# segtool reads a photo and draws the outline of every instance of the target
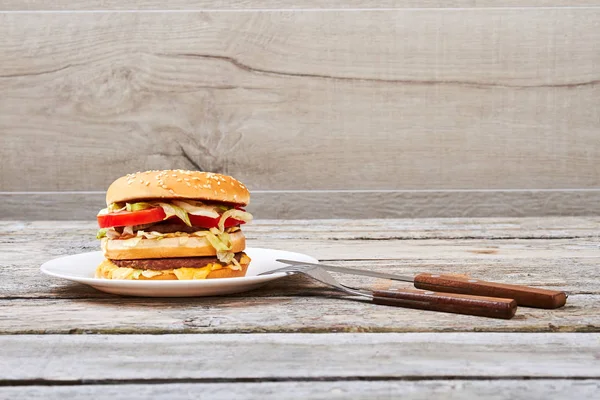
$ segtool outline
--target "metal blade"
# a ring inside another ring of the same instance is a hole
[[[305,266],[315,266],[320,267],[328,271],[337,272],[347,274],[359,275],[372,277],[392,280],[399,281],[410,282],[414,282],[414,278],[406,276],[362,270],[343,267],[333,266],[328,265],[319,263],[318,264],[298,261],[281,259],[277,259],[278,262],[285,263],[290,265]]]

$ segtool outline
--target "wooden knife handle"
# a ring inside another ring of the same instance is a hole
[[[513,317],[517,308],[517,304],[515,300],[510,299],[476,296],[469,296],[465,295],[408,289],[400,290],[373,291],[373,302],[379,304],[453,313],[505,319],[509,319]]]
[[[414,278],[414,286],[420,289],[483,296],[506,298],[516,300],[518,305],[538,308],[553,309],[562,307],[566,302],[566,295],[564,292],[541,289],[518,285],[504,284],[453,276],[422,273],[418,275]]]

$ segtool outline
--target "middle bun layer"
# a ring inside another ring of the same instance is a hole
[[[198,237],[190,236],[188,237],[179,237],[158,239],[141,239],[135,246],[131,246],[131,242],[124,240],[103,238],[101,243],[102,251],[107,259],[123,260],[128,259],[163,258],[216,256],[217,251],[205,237]],[[230,251],[236,253],[243,251],[245,248],[245,237],[241,230],[229,234],[231,241],[232,247]]]

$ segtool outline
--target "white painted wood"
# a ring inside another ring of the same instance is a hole
[[[597,6],[598,2],[594,0],[531,0],[527,1],[511,0],[500,1],[496,0],[348,0],[341,1],[335,0],[241,0],[227,1],[205,0],[172,0],[168,2],[156,0],[130,0],[126,1],[114,0],[57,0],[53,1],[45,0],[3,0],[0,4],[0,10],[137,10],[246,10],[269,9],[365,9],[426,7],[433,8],[473,7],[556,7]]]
[[[537,334],[521,335],[498,333],[461,333],[425,334],[333,334],[243,335],[8,335],[0,336],[0,346],[4,351],[1,363],[2,378],[6,381],[17,380],[45,380],[77,383],[86,380],[136,380],[151,381],[155,379],[210,381],[221,378],[230,380],[275,378],[290,379],[335,379],[385,377],[392,379],[418,377],[498,378],[502,377],[551,378],[600,378],[600,365],[597,361],[597,354],[600,349],[600,334]]]
[[[253,191],[249,209],[257,218],[294,219],[346,218],[425,218],[456,217],[486,217],[495,216],[512,217],[583,216],[600,215],[600,190],[512,191],[494,191],[298,191]],[[60,220],[93,219],[99,208],[103,207],[105,200],[105,192],[1,192],[0,201],[4,206],[0,220]]]
[[[329,239],[465,239],[562,239],[597,238],[600,234],[600,217],[584,217],[502,218],[425,218],[403,219],[322,219],[309,220],[256,219],[243,227],[246,235],[253,238],[284,239],[306,239],[310,238]],[[95,218],[85,221],[50,221],[46,220],[30,221],[0,221],[0,232],[4,235],[10,234],[19,237],[28,235],[30,230],[41,232],[43,236],[56,234],[58,229],[62,229],[61,235],[66,236],[69,240],[94,233],[97,227]],[[51,241],[59,238],[47,237]]]
[[[567,380],[563,379],[543,380],[491,380],[477,381],[460,380],[388,381],[345,381],[323,382],[316,381],[304,382],[214,383],[199,383],[103,385],[53,386],[0,387],[0,399],[10,400],[18,398],[56,400],[91,398],[98,400],[127,400],[166,399],[170,400],[193,399],[229,400],[233,399],[262,400],[279,400],[283,397],[292,400],[314,399],[323,400],[339,400],[351,398],[358,400],[383,400],[400,396],[404,399],[413,400],[478,400],[484,398],[488,400],[573,400],[596,400],[600,385],[600,380]]]
[[[593,44],[600,42],[600,8],[412,9],[359,12],[339,11],[324,12],[36,13],[0,13],[0,92],[0,191],[104,190],[112,180],[124,173],[146,168],[197,167],[231,173],[256,190],[325,189],[450,189],[558,189],[597,188],[600,182],[600,145],[597,139],[600,53]],[[500,197],[496,208],[486,204],[486,216],[520,204],[503,205]],[[594,203],[569,204],[580,213]],[[550,211],[561,212],[555,202]],[[471,209],[479,207],[472,198]]]

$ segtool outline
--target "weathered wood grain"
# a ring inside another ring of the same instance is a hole
[[[248,208],[257,218],[294,219],[345,218],[429,218],[452,217],[484,217],[497,216],[510,217],[585,216],[600,215],[600,190],[537,190],[529,191],[500,190],[496,191],[293,191],[253,191],[251,203]],[[98,209],[104,205],[105,192],[0,192],[0,201],[4,205],[0,220],[61,220],[94,219]]]
[[[255,296],[252,292],[243,297],[219,297],[168,299],[131,298],[108,295],[99,298],[43,299],[0,299],[0,334],[110,334],[223,333],[285,333],[304,332],[308,333],[329,332],[508,332],[600,332],[600,295],[571,295],[565,307],[555,310],[543,310],[520,307],[515,317],[509,321],[477,317],[383,306],[342,298],[326,290],[301,291],[298,296]]]
[[[19,10],[39,11],[44,10],[235,10],[296,9],[346,9],[365,8],[369,9],[425,7],[432,8],[475,7],[563,7],[586,6],[597,6],[598,2],[594,0],[531,0],[527,1],[511,0],[505,1],[489,0],[346,0],[342,2],[335,0],[242,0],[226,1],[204,0],[172,0],[168,2],[156,0],[137,0],[133,1],[105,0],[59,0],[55,1],[43,0],[3,0],[0,4],[0,11]]]
[[[330,264],[375,271],[409,275],[421,272],[442,273],[465,273],[473,277],[491,281],[529,285],[535,287],[564,290],[570,295],[579,294],[589,294],[600,295],[600,281],[596,273],[599,259],[557,260],[546,258],[538,260],[517,261],[513,260],[493,259],[482,259],[437,259],[433,258],[405,260],[377,260],[329,261]],[[0,298],[35,298],[39,299],[92,298],[107,298],[106,294],[99,292],[84,285],[73,284],[57,279],[50,279],[38,272],[39,265],[48,260],[41,257],[36,257],[25,263],[3,263],[0,275]],[[323,288],[304,279],[297,278],[280,281],[276,281],[252,293],[253,296],[294,296],[323,294]],[[337,275],[340,281],[351,286],[369,287],[377,289],[392,287],[410,287],[397,283],[391,286],[392,282],[349,275]],[[247,293],[234,296],[245,297]]]
[[[150,382],[167,377],[173,382],[188,380],[210,382],[219,379],[230,381],[245,379],[309,379],[334,380],[354,378],[386,377],[390,379],[462,377],[483,379],[504,378],[600,378],[600,367],[597,358],[600,347],[600,334],[534,334],[524,335],[506,334],[449,333],[445,334],[361,334],[209,335],[0,335],[0,345],[4,352],[1,362],[3,380],[33,381],[38,380],[75,384],[90,381]]]
[[[42,277],[37,270],[39,263],[51,257],[96,249],[93,222],[0,222],[0,334],[0,398],[160,398],[281,398],[283,392],[293,398],[389,398],[401,393],[408,399],[465,398],[518,399],[595,398],[600,385],[600,324],[597,267],[599,218],[491,219],[260,221],[247,227],[247,236],[258,245],[313,252],[332,263],[376,270],[407,273],[423,271],[462,272],[514,282],[569,289],[571,294],[566,307],[558,310],[521,309],[513,320],[505,321],[372,305],[338,298],[299,277],[280,280],[259,291],[237,296],[177,299],[143,299],[104,295],[88,288]],[[384,287],[391,282],[343,277],[353,284]],[[76,335],[72,333],[97,333],[101,335]],[[31,333],[56,334],[38,336]]]
[[[598,236],[594,231],[597,218],[584,223],[582,230],[566,228],[540,229],[538,233],[532,233],[537,219],[528,219],[522,224],[516,219],[451,219],[428,222],[424,219],[422,230],[419,224],[421,220],[383,220],[376,222],[372,220],[256,221],[244,228],[249,247],[265,247],[304,252],[323,260],[424,259],[505,260],[564,259],[586,259],[600,257],[600,249],[597,245]],[[95,238],[97,228],[94,221],[72,222],[51,221],[47,222],[0,222],[0,244],[6,264],[27,261],[22,257],[28,253],[51,257],[98,250],[100,244]],[[523,226],[524,232],[510,234]],[[32,231],[37,234],[36,240],[31,240]],[[572,224],[579,219],[570,219]],[[494,229],[495,222],[499,228]]]
[[[18,398],[56,400],[91,398],[102,400],[110,400],[167,399],[171,400],[194,399],[229,400],[233,399],[264,400],[279,400],[283,397],[292,400],[314,399],[319,400],[339,400],[351,398],[358,400],[380,400],[389,399],[401,395],[403,399],[414,400],[444,400],[451,399],[478,400],[484,398],[490,400],[503,400],[507,399],[520,400],[596,400],[600,385],[600,380],[567,380],[563,379],[543,380],[536,379],[518,380],[487,380],[479,381],[454,379],[452,380],[395,381],[345,381],[322,382],[317,381],[303,382],[213,383],[149,384],[107,385],[46,386],[0,387],[0,399],[12,400]]]
[[[0,191],[102,190],[122,173],[148,168],[195,167],[234,174],[254,189],[484,189],[595,188],[600,183],[600,145],[597,137],[600,55],[595,46],[600,39],[600,8],[463,9],[459,10],[414,9],[358,13],[345,11],[313,12],[59,13],[0,13],[0,77]]]
[[[312,254],[332,263],[346,266],[407,274],[420,272],[469,273],[474,276],[500,282],[519,283],[544,287],[558,287],[572,294],[597,294],[600,286],[595,273],[598,254],[596,246],[600,222],[598,218],[526,218],[522,219],[447,219],[270,221],[258,220],[244,228],[250,246],[290,249]],[[60,298],[106,296],[84,286],[67,284],[59,280],[49,279],[37,272],[39,265],[48,260],[59,256],[97,250],[98,243],[94,236],[96,228],[93,222],[39,222],[0,222],[0,251],[2,262],[0,285],[0,297],[41,297]],[[259,295],[293,295],[312,290],[312,285],[302,285],[291,290],[287,284],[273,283]],[[342,278],[351,284],[367,283],[366,278],[346,276]],[[37,241],[31,241],[31,232],[37,232]]]
[[[171,300],[124,298],[103,294],[85,286],[45,277],[38,269],[43,262],[59,256],[97,250],[94,222],[0,222],[0,331],[5,333],[28,332],[66,333],[71,332],[188,332],[373,331],[377,332],[394,331],[596,331],[600,330],[599,279],[596,273],[600,252],[597,242],[600,218],[537,218],[515,219],[497,219],[257,221],[244,228],[250,246],[300,251],[339,265],[405,274],[424,272],[463,273],[483,279],[566,290],[570,295],[566,308],[552,311],[521,308],[515,319],[507,322],[378,306],[334,298],[335,294],[299,277],[276,281],[258,291],[222,298],[176,299]],[[356,286],[387,288],[392,282],[340,275],[341,281]]]

